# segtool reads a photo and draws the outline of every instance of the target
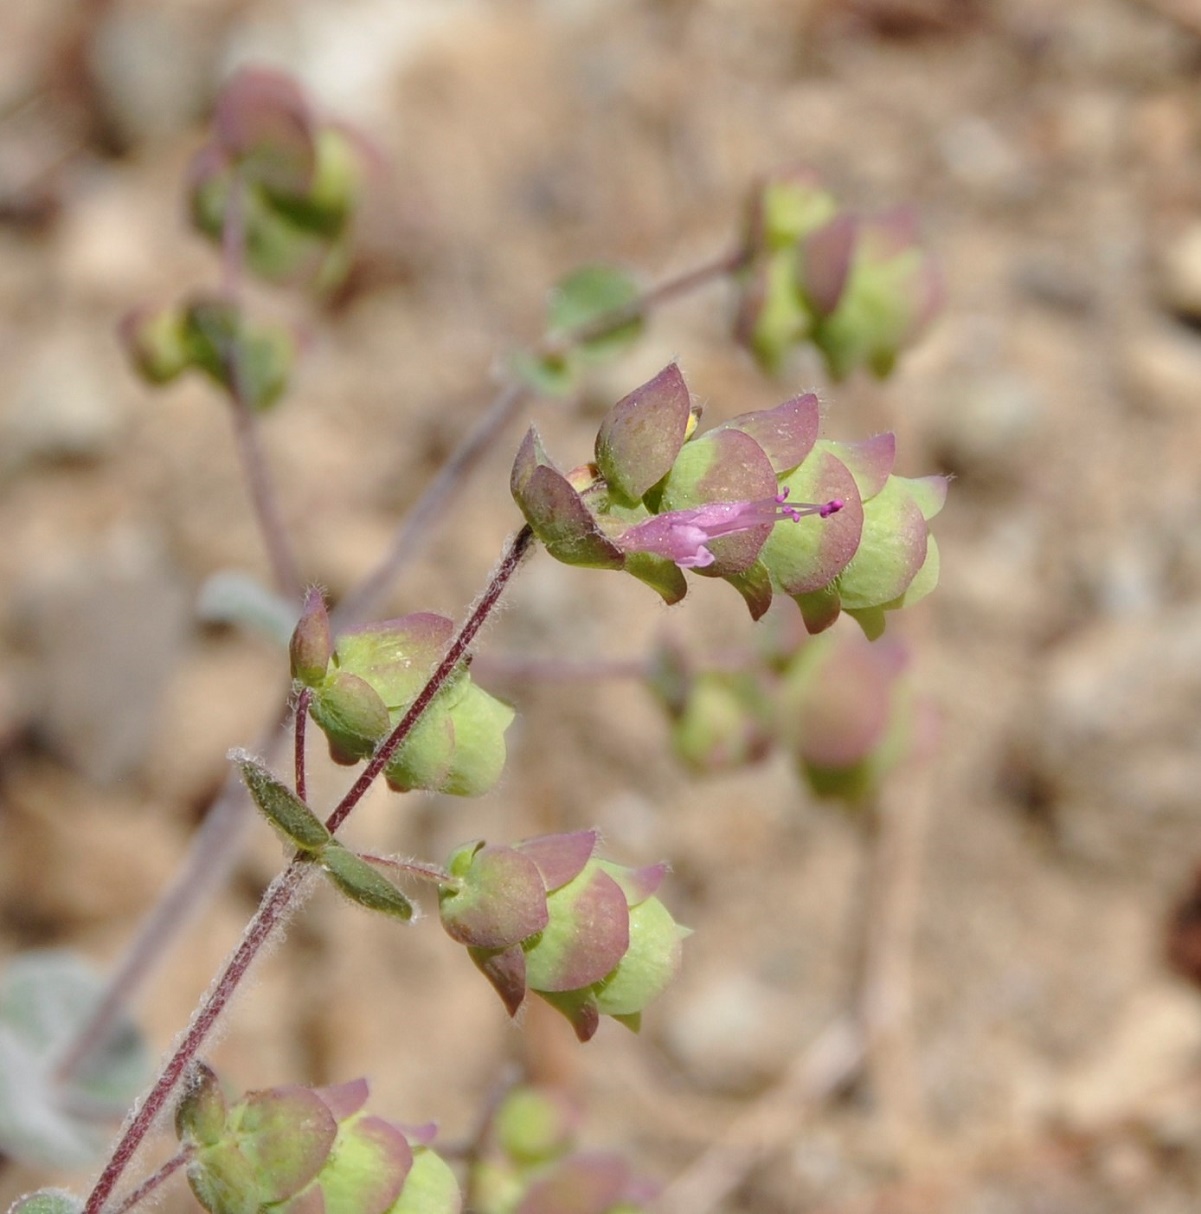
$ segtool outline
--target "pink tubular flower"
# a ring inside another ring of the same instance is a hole
[[[683,568],[702,568],[713,563],[715,558],[706,545],[713,540],[784,520],[797,521],[804,516],[815,515],[824,518],[841,510],[844,503],[840,498],[819,504],[803,503],[797,506],[786,504],[788,489],[775,496],[763,499],[716,503],[662,513],[634,526],[615,539],[616,544],[625,552],[648,552],[668,559]]]

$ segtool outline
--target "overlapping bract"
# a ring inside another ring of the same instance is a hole
[[[515,1015],[531,990],[568,1017],[581,1041],[592,1038],[604,1014],[638,1030],[642,1010],[665,989],[678,970],[685,930],[679,927],[655,894],[667,869],[662,863],[636,870],[595,858],[595,830],[535,838],[509,847],[476,842],[457,849],[446,867],[456,882],[440,888],[440,916],[450,937],[467,946],[472,959],[496,989],[510,1014]]]
[[[227,1101],[213,1072],[202,1065],[176,1111],[176,1130],[182,1145],[191,1152],[186,1174],[198,1202],[212,1214],[457,1214],[463,1207],[457,1181],[447,1164],[430,1148],[434,1127],[403,1127],[367,1111],[368,1087],[366,1079],[318,1089],[288,1086],[248,1093],[236,1102]]]
[[[310,715],[327,736],[332,759],[350,765],[370,756],[417,699],[445,651],[455,631],[452,620],[432,613],[418,613],[347,632],[333,639],[321,593],[311,591],[291,643],[293,677],[312,690]],[[482,690],[462,668],[440,690],[383,771],[388,785],[398,791],[421,789],[466,796],[482,795],[499,779],[506,758],[505,733],[514,716],[513,709]]]
[[[320,117],[296,83],[284,73],[260,67],[241,69],[229,78],[218,97],[211,140],[194,156],[187,197],[196,229],[219,243],[226,237],[230,206],[238,207],[237,222],[244,236],[246,267],[270,282],[306,281],[321,291],[337,287],[350,268],[352,223],[373,169],[373,155],[363,138],[345,126]]]
[[[623,1157],[611,1152],[577,1150],[576,1143],[579,1120],[577,1110],[561,1093],[547,1088],[524,1086],[510,1090],[489,1121],[484,1146],[472,1166],[471,1189],[477,1214],[636,1214],[648,1208],[657,1191],[654,1186],[634,1175]]]
[[[142,307],[123,318],[119,334],[138,373],[153,385],[168,383],[189,370],[197,370],[255,411],[264,411],[275,405],[287,388],[300,348],[300,339],[290,327],[279,322],[250,320],[239,303],[214,296],[199,296],[179,304]]]
[[[739,671],[693,670],[686,656],[669,645],[661,650],[649,683],[671,718],[673,749],[692,769],[706,773],[756,762],[778,747],[792,757],[798,772],[818,795],[855,804],[874,794],[887,772],[925,743],[931,724],[927,708],[916,699],[908,673],[909,655],[903,644],[891,638],[872,644],[854,629],[837,628],[820,636],[774,647]]]
[[[918,336],[938,310],[942,294],[941,279],[930,256],[919,244],[915,215],[906,207],[864,216],[842,208],[813,173],[799,172],[767,181],[755,194],[748,234],[749,264],[743,275],[743,296],[737,335],[769,372],[779,371],[792,351],[807,341],[819,351],[832,378],[841,379],[861,367],[882,378],[890,372],[901,350]]]
[[[603,420],[596,440],[595,462],[565,475],[551,462],[533,428],[527,433],[512,470],[511,489],[528,522],[552,556],[571,565],[625,570],[653,587],[670,604],[687,593],[683,566],[729,581],[743,596],[754,619],[765,614],[777,589],[795,599],[811,632],[825,629],[846,609],[871,636],[883,631],[885,612],[916,601],[935,588],[939,553],[926,524],[945,501],[946,478],[906,479],[892,475],[896,442],[890,433],[854,444],[819,439],[819,404],[813,393],[797,397],[775,408],[744,414],[704,434],[696,434],[697,411],[677,366],[673,364],[620,401]]]

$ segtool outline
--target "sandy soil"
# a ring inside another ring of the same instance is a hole
[[[179,183],[217,81],[232,62],[258,58],[294,67],[326,106],[369,129],[390,162],[390,187],[365,235],[379,278],[337,313],[305,312],[313,339],[295,395],[264,430],[305,573],[340,595],[373,564],[405,510],[489,398],[498,357],[536,336],[547,286],[576,264],[617,260],[656,280],[728,248],[755,176],[797,162],[815,165],[858,206],[915,201],[948,277],[947,313],[892,381],[827,385],[814,365],[767,383],[726,338],[733,301],[718,287],[662,311],[635,352],[592,382],[585,399],[532,407],[554,451],[585,458],[600,410],[675,356],[714,420],[817,388],[835,437],[895,428],[904,472],[957,474],[938,532],[945,576],[937,595],[894,625],[913,643],[916,677],[943,721],[937,752],[890,787],[917,895],[910,1022],[860,1083],[830,1099],[778,1098],[780,1079],[845,1008],[867,854],[859,825],[807,797],[782,761],[703,782],[686,777],[666,751],[664,723],[643,690],[620,682],[505,686],[521,711],[504,786],[478,803],[373,795],[351,831],[364,845],[440,857],[457,841],[598,824],[618,855],[674,863],[666,899],[694,929],[683,975],[635,1037],[613,1024],[579,1050],[564,1025],[536,1014],[514,1029],[474,970],[432,922],[402,932],[319,893],[238,1005],[212,1060],[239,1087],[371,1075],[380,1108],[458,1137],[514,1059],[573,1086],[589,1103],[591,1141],[625,1147],[643,1170],[668,1180],[708,1150],[738,1184],[724,1201],[690,1207],[730,1211],[1167,1212],[1194,1210],[1201,1187],[1201,1003],[1164,963],[1166,924],[1201,855],[1201,82],[1201,19],[1185,0],[616,0],[115,1],[89,6],[22,0],[0,12],[0,628],[0,955],[64,944],[111,964],[187,848],[232,746],[253,744],[281,700],[286,671],[265,641],[195,622],[196,592],[215,571],[266,571],[221,402],[199,381],[152,394],[130,376],[112,334],[129,307],[215,283],[215,261],[180,218]],[[490,653],[633,658],[663,630],[697,641],[749,636],[750,622],[727,587],[704,585],[670,613],[638,585],[535,560],[485,642]],[[518,423],[463,490],[396,588],[388,609],[462,613],[517,520],[505,491]],[[166,1048],[282,858],[266,827],[252,825],[239,871],[139,997],[137,1010],[157,1048]],[[768,1126],[753,1168],[721,1155],[756,1108]],[[317,799],[332,799],[347,780],[313,748]],[[11,1162],[0,1173],[5,1198],[44,1178]]]

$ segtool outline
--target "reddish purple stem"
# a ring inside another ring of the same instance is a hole
[[[164,1109],[260,950],[284,918],[306,877],[314,870],[306,859],[298,855],[269,887],[242,940],[208,996],[195,1015],[182,1040],[129,1123],[87,1201],[82,1214],[99,1214],[151,1127]],[[472,643],[532,545],[533,533],[527,525],[514,538],[482,595],[415,702],[325,822],[332,834],[345,821],[467,654]]]

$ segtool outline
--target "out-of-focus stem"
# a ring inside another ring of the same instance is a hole
[[[398,528],[388,553],[362,583],[345,597],[332,616],[336,627],[347,628],[363,622],[385,595],[406,562],[431,538],[435,523],[446,514],[446,506],[458,488],[491,447],[495,438],[536,393],[526,384],[515,379],[501,387],[434,477]],[[653,287],[628,304],[579,327],[536,344],[530,351],[535,357],[562,354],[581,343],[601,337],[620,328],[660,306],[741,269],[748,257],[743,247],[684,272]]]
[[[301,593],[302,581],[259,438],[257,422],[246,388],[241,346],[236,340],[227,355],[227,368],[233,409],[235,436],[247,486],[271,567],[276,588],[284,597],[297,598]],[[226,204],[222,234],[222,289],[227,298],[236,303],[240,296],[245,267],[247,183],[236,173],[231,183]]]

